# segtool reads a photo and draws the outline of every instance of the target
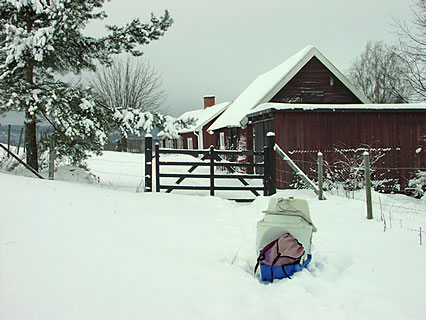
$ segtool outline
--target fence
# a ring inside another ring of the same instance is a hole
[[[339,182],[347,191],[361,188],[364,182],[362,177],[364,168],[363,161],[363,154],[366,150],[369,154],[371,163],[370,166],[372,183],[375,189],[384,192],[409,192],[408,184],[410,179],[414,177],[418,171],[426,171],[426,148],[419,152],[412,150],[415,155],[411,161],[410,166],[400,166],[398,159],[402,157],[399,150],[393,149],[380,149],[365,147],[361,147],[356,149],[335,148],[331,150],[322,150],[323,160],[323,166],[324,188],[328,190],[336,187],[335,182]],[[320,150],[285,150],[292,160],[306,175],[310,179],[314,181],[318,181],[318,162],[317,155]],[[277,159],[277,186],[282,189],[293,187],[298,187],[303,185],[293,171],[285,164]]]
[[[331,179],[336,185],[342,185],[347,197],[352,193],[352,198],[355,199],[355,192],[363,188],[365,189],[365,199],[356,199],[366,202],[367,219],[373,219],[373,203],[371,190],[373,186],[371,169],[374,168],[371,164],[370,159],[370,154],[362,148],[362,157],[358,157],[355,161],[343,161],[340,159],[337,164],[333,164],[327,163],[327,169],[330,170],[330,168],[337,170],[338,174],[333,177],[327,176],[327,179]],[[313,189],[321,201],[322,197],[324,176],[323,169],[323,154],[320,152],[316,153],[318,157],[317,162],[300,160],[293,160],[277,145],[275,146],[277,153],[286,162],[293,171],[284,171],[288,175],[293,174],[299,178],[304,184]],[[403,170],[416,170],[426,172],[426,168],[382,168],[379,169],[390,171],[392,169]],[[300,167],[305,167],[308,163],[310,166],[310,177],[301,170]],[[286,170],[282,163],[279,163],[279,170]],[[426,208],[413,210],[424,213]],[[330,187],[330,181],[327,188],[330,193],[333,191]],[[386,222],[383,218],[383,214],[381,214],[382,220],[385,224],[386,229]],[[311,173],[314,172],[317,167],[316,176]],[[318,187],[313,181],[318,180]],[[376,188],[380,190],[377,186],[377,182],[374,182]],[[377,157],[374,162],[381,158]],[[379,208],[382,210],[382,203]],[[420,239],[422,232],[420,229]],[[338,171],[344,171],[343,174]],[[299,167],[296,163],[300,163]],[[298,183],[296,180],[292,182]],[[426,186],[424,183],[423,188]]]
[[[264,195],[271,195],[276,192],[275,181],[275,162],[269,160],[274,152],[273,148],[275,140],[269,139],[267,144],[262,152],[249,151],[215,150],[212,145],[209,150],[168,149],[160,148],[159,144],[155,144],[156,188],[156,193],[164,189],[170,192],[176,189],[187,190],[209,190],[211,195],[215,195],[215,191],[224,191],[228,190],[239,191],[251,191],[256,196],[260,195],[257,191],[263,190]],[[145,164],[145,190],[148,192],[152,191],[152,150],[148,141],[152,137],[146,137]],[[160,161],[161,154],[197,155],[202,155],[201,162],[189,161]],[[263,155],[264,161],[259,163],[247,161],[243,162],[228,162],[220,155],[229,157],[242,156],[246,156],[252,158],[256,155]],[[161,173],[161,166],[191,166],[187,173]],[[184,185],[179,184],[187,178],[202,179],[209,179],[209,185],[202,186]],[[215,183],[216,179],[238,179],[244,186],[219,186]],[[235,173],[234,167],[259,168],[263,168],[263,174]],[[263,180],[263,186],[250,186],[246,179],[259,179]],[[198,167],[209,167],[209,174],[197,174],[191,173]],[[227,168],[232,174],[216,174],[214,169],[219,167]],[[166,185],[161,183],[161,178],[178,178],[175,183]]]

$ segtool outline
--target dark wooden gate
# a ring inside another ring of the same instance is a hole
[[[212,146],[207,150],[170,149],[164,148],[160,148],[159,144],[155,144],[155,154],[152,158],[152,151],[148,148],[145,153],[145,191],[149,193],[152,189],[152,160],[155,159],[155,167],[156,193],[164,189],[168,193],[174,190],[210,190],[210,195],[214,195],[216,191],[249,191],[256,196],[259,196],[258,191],[263,191],[263,195],[271,195],[276,192],[275,185],[275,162],[268,160],[274,152],[273,147],[275,143],[275,139],[272,140],[260,151],[253,151],[217,150]],[[161,156],[165,154],[180,154],[197,156],[202,155],[201,161],[162,161]],[[262,162],[241,162],[225,160],[233,156],[237,157],[241,155],[248,156],[262,156]],[[162,173],[161,168],[165,166],[189,166],[190,168],[187,173]],[[196,178],[209,179],[209,184],[202,186],[180,185],[187,178]],[[215,183],[219,179],[237,179],[242,185],[240,186],[219,186]],[[234,169],[239,167],[254,168],[262,168],[262,174],[255,174],[237,173]],[[192,172],[199,167],[210,167],[209,174],[198,174]],[[252,180],[257,179],[263,180],[263,186],[250,186],[247,180]],[[177,178],[174,184],[162,184],[162,178]],[[229,172],[219,173],[214,173],[217,167],[227,168]]]

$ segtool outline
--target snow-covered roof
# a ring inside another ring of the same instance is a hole
[[[257,106],[268,101],[299,72],[301,68],[315,56],[319,60],[359,99],[364,103],[370,103],[363,93],[354,87],[352,83],[324,56],[323,56],[319,50],[312,46],[308,46],[297,53],[275,68],[257,77],[237,98],[230,106],[207,130],[216,130],[225,127],[236,127],[241,125],[240,123],[247,113],[248,113]]]
[[[226,103],[221,103],[210,107],[192,111],[188,111],[181,115],[178,119],[182,120],[186,120],[190,118],[196,119],[194,124],[188,128],[179,130],[179,134],[192,132],[201,130],[203,126],[213,119],[226,109],[230,104],[230,102],[224,102]]]
[[[301,104],[279,103],[264,103],[253,109],[245,117],[266,113],[271,111],[290,110],[317,111],[426,111],[426,103],[398,104],[319,104]]]

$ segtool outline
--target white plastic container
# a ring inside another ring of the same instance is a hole
[[[307,201],[303,199],[283,198],[276,197],[271,199],[268,208],[264,213],[265,213],[264,219],[258,222],[257,227],[257,248],[259,253],[268,243],[279,238],[282,234],[288,233],[292,234],[303,246],[305,250],[305,253],[301,260],[302,264],[305,260],[307,255],[311,253],[312,234],[317,230],[310,217]]]

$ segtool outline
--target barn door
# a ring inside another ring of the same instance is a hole
[[[253,141],[254,151],[262,151],[265,144],[265,139],[267,132],[274,132],[274,119],[272,118],[273,119],[268,119],[254,122],[253,125]],[[255,155],[255,162],[262,162],[263,160],[263,156],[261,155]],[[262,174],[263,172],[263,167],[258,167],[260,168],[256,168],[256,174]]]

